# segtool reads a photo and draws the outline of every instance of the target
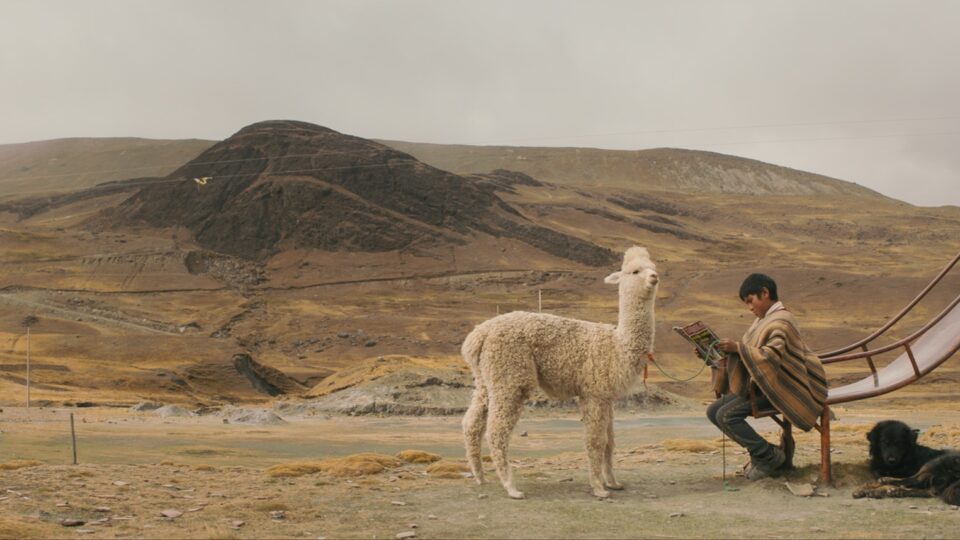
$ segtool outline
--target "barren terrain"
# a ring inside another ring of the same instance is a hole
[[[127,164],[121,140],[86,147],[56,142],[0,150],[0,301],[0,516],[0,537],[50,537],[391,537],[412,530],[420,537],[800,537],[957,537],[960,514],[936,501],[853,501],[849,492],[866,477],[864,433],[875,420],[896,417],[924,430],[929,445],[960,447],[956,414],[960,364],[956,356],[918,383],[880,398],[842,408],[835,429],[837,483],[809,499],[790,495],[782,479],[750,484],[733,479],[736,491],[722,490],[720,440],[702,416],[710,377],[671,327],[702,319],[725,337],[739,337],[752,319],[735,294],[745,274],[759,270],[775,277],[809,344],[821,352],[854,342],[884,323],[912,299],[960,249],[960,208],[916,208],[842,181],[728,156],[666,149],[634,154],[572,149],[525,152],[395,145],[452,175],[369,141],[332,139],[363,152],[315,143],[290,162],[281,152],[289,142],[266,137],[250,148],[237,138],[214,151],[272,160],[255,168],[246,189],[214,178],[204,188],[192,180],[206,162],[164,164],[165,155],[187,160],[214,143],[195,141],[169,145],[138,142],[128,150],[154,156],[137,161],[155,168],[154,189],[141,191],[136,181],[85,191],[99,162],[115,173]],[[648,246],[662,276],[657,301],[657,369],[650,369],[651,392],[639,391],[620,405],[617,427],[620,469],[629,489],[605,503],[589,497],[577,413],[536,396],[513,441],[527,501],[508,501],[496,485],[477,487],[461,475],[459,417],[468,402],[472,382],[457,352],[472,326],[498,313],[529,309],[613,324],[617,316],[617,290],[602,283],[622,251],[633,244]],[[392,456],[406,449],[441,455],[454,471],[427,473],[427,464],[386,464],[384,472],[349,478],[316,466],[318,460],[372,452]],[[960,292],[960,268],[956,270],[874,348],[909,334],[943,309]],[[817,441],[809,434],[800,439],[799,469],[786,478],[799,486],[815,476]],[[870,375],[866,364],[827,367],[835,387]],[[127,410],[143,401],[203,413],[182,418]],[[80,464],[70,465],[68,414],[76,419]],[[31,180],[8,176],[23,167],[45,177],[30,196]],[[284,227],[266,226],[256,213],[264,209]],[[728,472],[744,459],[727,446]],[[534,178],[502,170],[511,159]],[[329,207],[304,204],[307,196],[331,202]],[[285,163],[317,174],[288,174]],[[334,174],[332,164],[365,172]],[[224,159],[223,181],[237,162]],[[75,528],[60,525],[63,518],[84,521]],[[287,423],[265,424],[276,413]],[[881,367],[895,355],[876,356]]]
[[[960,447],[960,417],[955,411],[933,406],[918,420],[912,411],[887,407],[840,409],[834,428],[835,486],[817,486],[811,498],[791,493],[816,483],[819,439],[812,433],[798,437],[797,469],[781,477],[751,483],[732,474],[746,459],[738,448],[722,441],[697,409],[684,407],[652,413],[622,411],[616,422],[618,474],[628,488],[601,502],[589,493],[579,419],[573,413],[529,411],[519,424],[510,450],[526,500],[509,500],[491,471],[491,482],[481,487],[465,476],[458,417],[395,417],[287,416],[285,425],[223,424],[221,416],[179,417],[103,409],[49,410],[4,409],[0,461],[0,537],[289,538],[392,538],[403,532],[415,532],[418,538],[589,538],[789,537],[832,538],[956,538],[960,525],[960,512],[936,499],[852,500],[852,489],[868,480],[865,433],[877,418],[906,418],[924,431],[921,441],[929,445]],[[339,466],[330,459],[369,453],[364,463],[380,462],[370,470]],[[75,414],[79,464],[71,465],[68,412]],[[438,463],[409,463],[393,457],[409,449],[415,457],[435,453]],[[772,440],[772,423],[758,423]],[[725,459],[728,487],[722,482]]]

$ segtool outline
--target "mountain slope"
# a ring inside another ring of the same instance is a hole
[[[518,239],[552,254],[593,266],[611,263],[615,259],[610,250],[533,224],[495,194],[500,184],[485,177],[463,177],[424,164],[410,156],[377,143],[299,121],[268,121],[250,125],[162,179],[146,185],[107,216],[122,223],[144,222],[155,227],[186,227],[199,244],[211,250],[251,259],[263,259],[285,249],[310,248],[331,251],[359,251],[376,252],[419,248],[443,243],[464,244],[477,232]],[[201,186],[196,179],[209,178]]]
[[[499,168],[519,171],[544,181],[566,185],[678,191],[693,191],[758,195],[798,195],[851,196],[887,199],[883,195],[854,183],[740,157],[702,151],[666,148],[631,151],[606,150],[602,149],[449,145],[392,141],[380,141],[389,146],[408,153],[433,166],[461,174],[490,171]]]

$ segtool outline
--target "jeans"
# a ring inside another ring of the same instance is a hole
[[[756,432],[745,419],[752,414],[752,406],[750,400],[734,394],[725,394],[708,406],[706,413],[707,418],[727,436],[748,451],[753,463],[760,463],[772,460],[774,456],[774,447]],[[758,408],[770,408],[769,403],[765,396],[757,395]]]

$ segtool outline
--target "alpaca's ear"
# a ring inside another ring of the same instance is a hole
[[[617,271],[607,276],[604,280],[605,283],[610,284],[618,284],[620,280],[622,273],[621,271]]]
[[[912,439],[914,443],[916,442],[920,431],[919,429],[915,429],[911,430],[912,435]]]

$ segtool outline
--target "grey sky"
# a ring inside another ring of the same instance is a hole
[[[362,137],[443,143],[571,146],[629,149],[669,146],[702,149],[743,156],[848,180],[918,205],[960,204],[960,1],[565,1],[435,0],[268,1],[0,0],[0,144],[67,137],[225,138],[250,122],[281,118],[308,121]]]

